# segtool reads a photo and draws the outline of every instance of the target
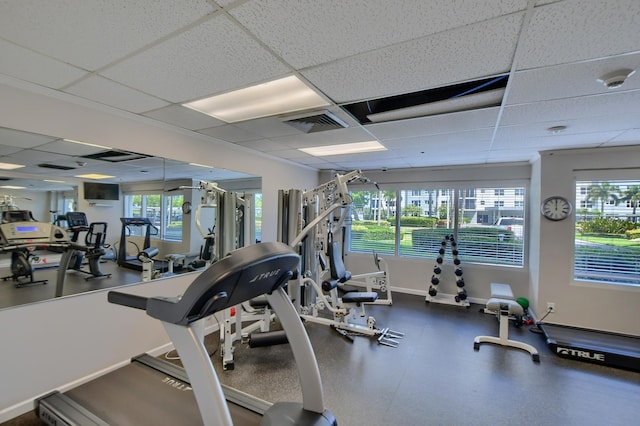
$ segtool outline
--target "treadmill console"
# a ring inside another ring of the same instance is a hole
[[[0,224],[0,245],[28,243],[65,242],[69,240],[67,233],[63,228],[53,225],[49,223],[29,221],[30,222],[12,222]]]

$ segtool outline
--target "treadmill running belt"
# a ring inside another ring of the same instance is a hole
[[[546,337],[549,347],[558,355],[562,357],[632,370],[640,371],[640,338],[637,337],[551,324],[541,324],[540,326]]]
[[[135,361],[128,365],[99,378],[66,392],[67,395],[109,424],[122,426],[135,425],[201,425],[202,421],[195,397],[189,385],[178,381],[174,378]],[[259,425],[262,417],[258,414],[233,404],[228,403],[234,425]]]

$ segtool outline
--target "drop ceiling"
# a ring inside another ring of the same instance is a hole
[[[640,71],[630,76],[620,88],[608,89],[596,79],[613,70],[640,68],[640,0],[595,1],[591,0],[397,1],[376,0],[358,1],[276,0],[216,1],[194,0],[54,0],[50,1],[22,0],[0,4],[0,74],[199,133],[221,142],[235,144],[320,170],[402,168],[532,161],[540,150],[640,144]],[[183,107],[183,103],[286,76],[295,74],[330,102],[326,110],[348,126],[312,132],[285,123],[287,117],[271,117],[230,124]],[[346,110],[348,105],[503,76],[509,78],[502,96],[491,105],[446,113],[362,124]],[[316,158],[298,150],[302,148],[378,140],[388,151]],[[51,152],[51,156],[64,153],[64,144],[54,140],[29,142]],[[0,143],[0,157],[14,155],[17,144]],[[567,128],[556,135],[546,129],[561,125]]]

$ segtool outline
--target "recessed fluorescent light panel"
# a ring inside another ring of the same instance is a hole
[[[385,151],[388,149],[376,141],[368,141],[366,142],[362,142],[345,144],[322,146],[306,148],[300,148],[299,150],[314,156],[323,156],[344,155],[358,153],[381,151]]]
[[[228,123],[232,123],[287,113],[328,106],[329,103],[294,75],[276,80],[185,104],[184,106],[214,117]]]
[[[189,165],[199,167],[208,168],[212,168],[214,167],[206,165],[195,163],[189,163]]]
[[[22,186],[5,185],[1,186],[0,187],[0,188],[7,189],[15,189],[13,190],[26,189],[24,188],[26,187]]]
[[[82,178],[98,180],[103,179],[114,178],[115,176],[100,174],[92,173],[94,174],[89,174],[77,175],[74,177],[78,178]]]
[[[26,166],[23,165],[9,163],[6,163],[0,162],[0,169],[7,170],[11,170],[21,168]]]

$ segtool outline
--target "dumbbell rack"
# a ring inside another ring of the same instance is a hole
[[[452,233],[443,238],[432,276],[431,281],[425,301],[446,304],[469,307],[470,303],[467,299],[467,293],[464,287],[465,285],[462,268],[458,256],[457,243]],[[440,275],[442,271],[447,245],[451,245],[451,251],[455,267],[454,272],[456,279],[457,294],[453,295],[449,294],[438,294],[438,286],[440,283]]]

